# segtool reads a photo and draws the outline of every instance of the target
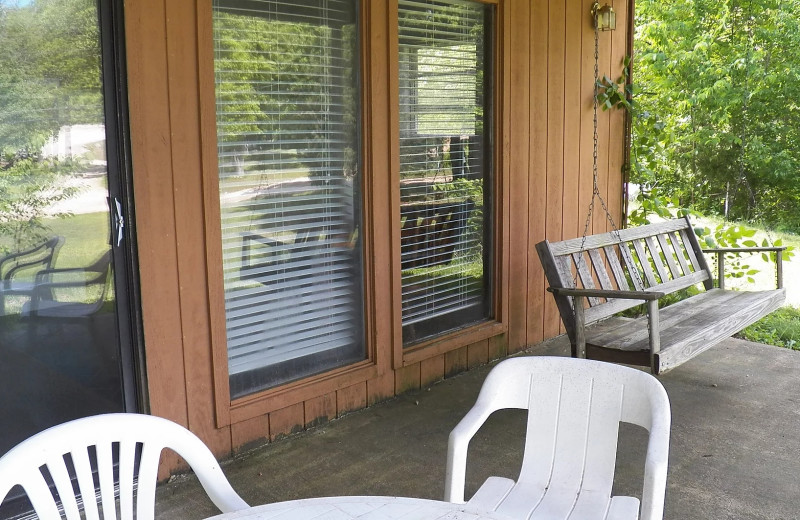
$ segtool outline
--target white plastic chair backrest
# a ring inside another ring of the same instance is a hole
[[[105,520],[116,520],[114,465],[113,453],[118,445],[119,508],[121,520],[153,519],[158,465],[162,450],[168,448],[179,454],[195,472],[201,484],[212,501],[223,512],[231,512],[249,507],[229,484],[213,455],[201,440],[185,428],[168,420],[154,416],[121,413],[92,416],[55,426],[33,436],[16,446],[0,459],[0,503],[15,485],[22,486],[40,519],[60,519],[58,504],[42,472],[44,466],[53,481],[67,520],[81,519],[79,504],[70,476],[66,459],[73,465],[86,520],[99,520],[98,501]],[[90,461],[91,451],[96,455],[99,492],[96,488]],[[134,480],[137,475],[137,486],[134,498]],[[136,455],[140,449],[138,465]]]
[[[579,483],[581,488],[599,491],[610,496],[616,459],[619,422],[626,422],[645,427],[650,433],[648,448],[667,455],[671,414],[667,395],[662,385],[650,374],[627,367],[589,360],[557,357],[533,356],[509,359],[500,363],[491,371],[483,385],[474,408],[480,409],[487,415],[499,409],[514,408],[528,410],[526,442],[519,482],[526,482],[541,488]],[[641,511],[653,509],[663,511],[663,489],[653,493],[646,478]]]

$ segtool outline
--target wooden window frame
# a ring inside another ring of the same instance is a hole
[[[202,145],[203,191],[210,328],[212,343],[212,364],[216,425],[220,428],[265,414],[358,383],[378,377],[390,369],[388,356],[379,351],[378,292],[375,287],[383,276],[376,265],[374,252],[388,220],[374,211],[374,207],[387,207],[380,194],[388,192],[388,184],[373,173],[379,165],[380,154],[388,155],[386,139],[382,132],[374,132],[381,119],[380,107],[389,101],[372,94],[386,91],[386,74],[377,69],[385,62],[385,40],[376,29],[385,27],[386,14],[380,0],[359,0],[360,27],[361,107],[362,188],[363,228],[364,336],[366,360],[231,400],[228,367],[223,278],[217,148],[212,6],[210,0],[198,2],[197,28],[198,36],[200,110],[200,136]]]
[[[507,102],[509,98],[508,65],[507,61],[508,35],[505,28],[509,26],[507,0],[472,0],[478,3],[496,6],[493,47],[494,71],[492,100],[494,107],[492,121],[494,132],[492,155],[493,176],[492,181],[493,204],[492,209],[492,230],[494,238],[492,246],[493,263],[491,276],[493,292],[491,298],[495,318],[471,326],[443,334],[404,349],[401,317],[402,299],[400,215],[399,93],[399,26],[398,1],[391,2],[389,14],[389,89],[392,101],[390,105],[390,170],[392,233],[391,237],[392,301],[395,310],[392,321],[392,365],[396,370],[471,344],[504,334],[508,331],[507,313],[508,297],[508,194],[508,143],[509,113]]]

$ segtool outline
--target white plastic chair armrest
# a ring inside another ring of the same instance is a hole
[[[444,500],[453,503],[465,503],[464,496],[467,452],[470,440],[480,428],[495,409],[488,406],[477,403],[458,424],[451,432],[449,436]]]
[[[641,520],[662,520],[663,516],[668,467],[669,441],[669,420],[666,425],[655,425],[651,433],[646,456],[643,488],[641,506]]]

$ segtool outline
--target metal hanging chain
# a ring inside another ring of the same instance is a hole
[[[600,192],[598,184],[598,102],[599,86],[598,88],[599,76],[599,30],[596,15],[594,18],[594,76],[593,99],[593,168],[592,172],[593,186],[592,194],[584,227],[579,253],[581,260],[585,252],[585,245],[590,225],[594,210],[595,200],[599,200],[601,206],[612,229],[611,234],[621,243],[622,239],[618,228]],[[634,276],[643,288],[644,284],[640,274],[637,269],[632,269]],[[576,269],[573,280],[573,286],[577,288],[578,276],[578,270]]]

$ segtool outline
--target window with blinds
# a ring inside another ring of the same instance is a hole
[[[357,0],[213,0],[213,23],[219,179],[227,341],[231,394],[233,398],[365,359],[360,231],[359,69]]]
[[[409,346],[431,337],[491,318],[493,311],[491,304],[491,177],[491,99],[493,6],[474,1],[460,0],[398,0],[399,42],[399,123],[402,313],[403,345]]]

